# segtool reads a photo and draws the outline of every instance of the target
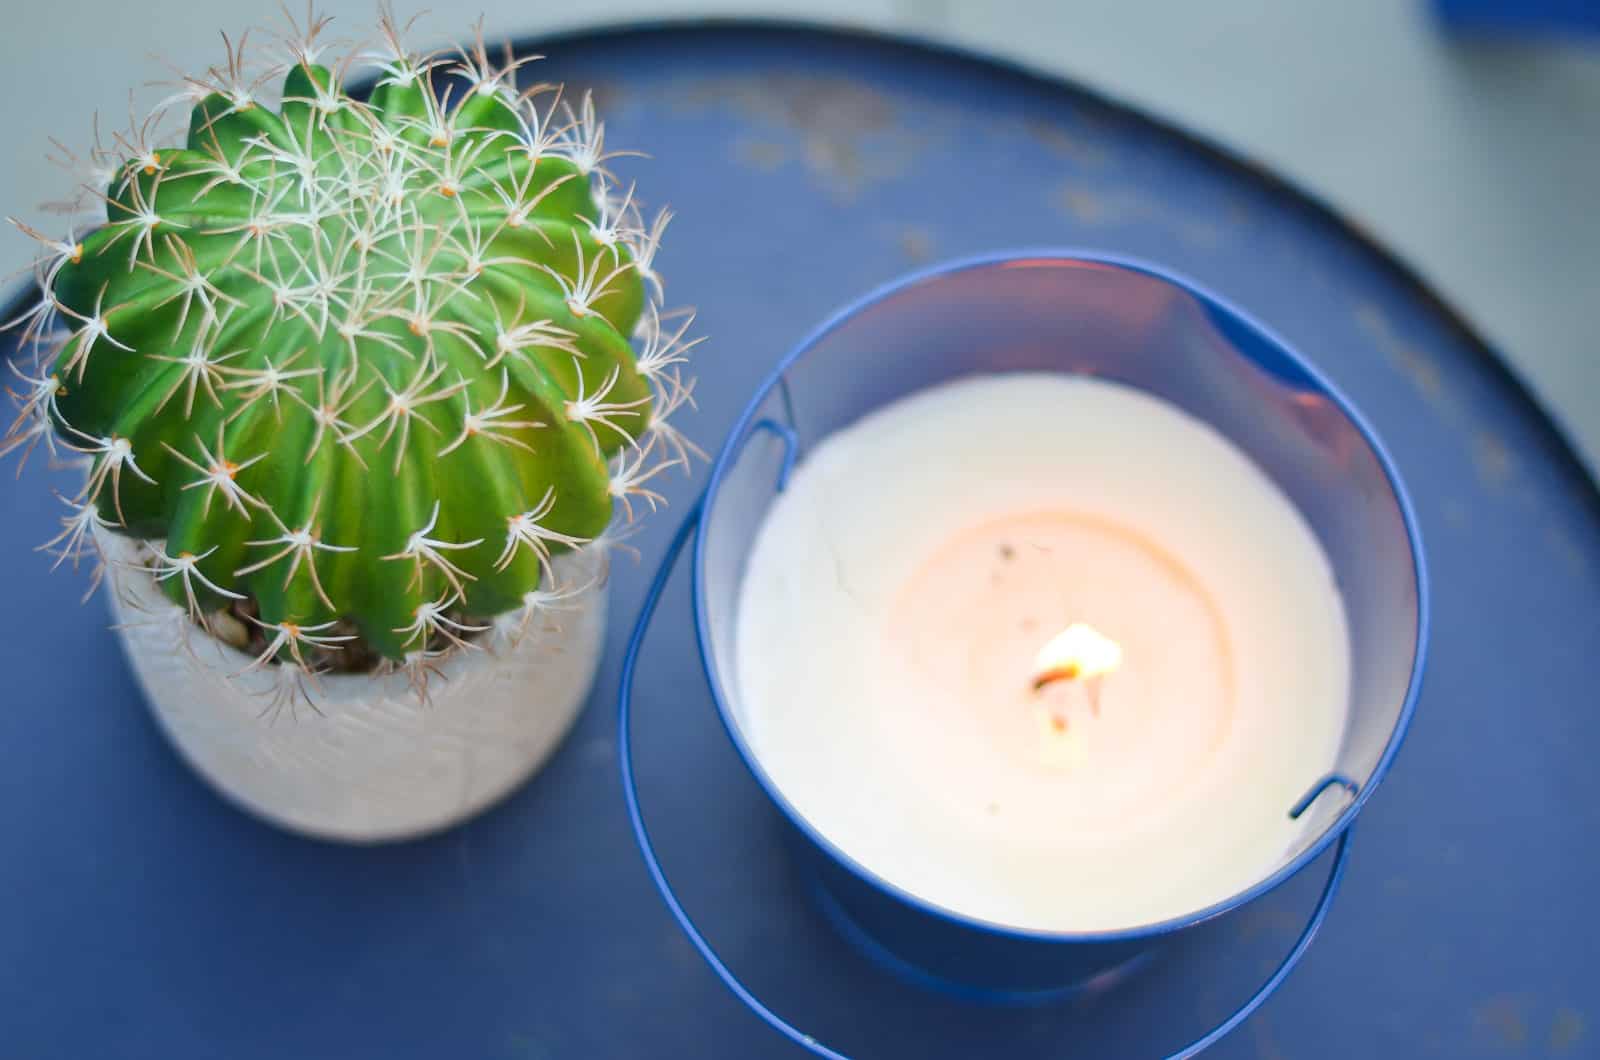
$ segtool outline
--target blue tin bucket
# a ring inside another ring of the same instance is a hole
[[[653,851],[634,783],[629,719],[634,671],[651,618],[676,559],[696,530],[692,588],[701,659],[716,708],[735,749],[774,805],[824,910],[845,935],[880,962],[913,980],[978,1001],[1039,1002],[1110,984],[1175,936],[1240,909],[1293,877],[1332,845],[1339,847],[1320,899],[1298,941],[1272,976],[1233,1015],[1174,1056],[1193,1056],[1236,1027],[1282,983],[1309,946],[1331,904],[1347,861],[1352,825],[1399,751],[1420,691],[1429,626],[1425,564],[1417,524],[1398,473],[1373,431],[1337,389],[1263,326],[1189,280],[1147,263],[1095,252],[1043,251],[995,255],[936,266],[881,288],[837,313],[790,352],[754,395],[720,449],[705,493],[678,531],[644,602],[625,660],[619,702],[621,768],[630,817],[652,877],[675,917],[719,977],[775,1029],[820,1056],[841,1057],[770,1011],[722,963],[678,902]],[[1345,602],[1353,665],[1349,719],[1334,773],[1309,780],[1306,794],[1284,812],[1310,818],[1303,841],[1257,883],[1223,901],[1176,919],[1126,930],[1082,933],[1040,932],[987,923],[933,905],[896,887],[845,855],[794,809],[754,755],[740,725],[735,643],[740,579],[771,500],[807,448],[884,404],[963,375],[1016,371],[1086,372],[1141,388],[1208,422],[1252,458],[1302,511],[1326,551]]]

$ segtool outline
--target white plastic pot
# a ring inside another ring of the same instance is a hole
[[[284,685],[275,665],[245,673],[252,658],[197,629],[183,609],[169,601],[140,565],[139,546],[119,536],[105,535],[114,610],[123,644],[155,717],[184,758],[230,801],[284,828],[320,838],[366,843],[415,837],[459,823],[507,794],[539,768],[571,728],[587,698],[601,655],[608,591],[591,576],[595,558],[574,552],[555,561],[559,582],[590,587],[538,618],[518,637],[509,629],[485,635],[486,650],[454,653],[438,662],[423,703],[402,673],[320,676],[311,694],[315,707],[274,698]]]

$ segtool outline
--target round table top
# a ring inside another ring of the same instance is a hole
[[[1591,764],[1600,726],[1600,492],[1511,374],[1417,279],[1320,204],[1215,148],[1075,87],[962,54],[891,39],[764,24],[688,24],[574,35],[532,49],[554,55],[528,75],[595,89],[611,144],[650,153],[617,163],[645,199],[678,212],[659,261],[671,302],[696,305],[704,333],[690,436],[713,448],[776,358],[836,306],[898,274],[939,259],[1028,244],[1095,247],[1166,263],[1242,306],[1312,358],[1362,408],[1389,446],[1415,498],[1433,571],[1435,620],[1427,686],[1404,752],[1358,823],[1351,871],[1321,938],[1281,992],[1211,1055],[1262,1058],[1582,1056],[1599,1049],[1600,994],[1589,966],[1600,932],[1577,904],[1600,891],[1600,771]],[[227,806],[178,760],[143,707],[100,604],[78,607],[79,584],[30,549],[54,532],[51,474],[36,461],[4,496],[0,670],[9,676],[0,722],[0,1052],[21,1057],[738,1057],[799,1055],[729,997],[680,936],[651,888],[627,827],[617,777],[612,711],[623,637],[675,519],[658,516],[636,540],[646,562],[617,569],[609,650],[586,717],[537,779],[481,818],[433,839],[374,848],[339,847],[286,835]],[[779,1010],[855,1056],[1146,1056],[1181,1045],[1245,996],[1294,939],[1323,865],[1098,999],[1028,1010],[967,1005],[893,981],[835,937],[805,898],[780,845],[781,830],[721,732],[700,675],[683,577],[669,590],[644,660],[637,703],[640,782],[666,867],[719,950]],[[670,489],[685,508],[705,469]]]

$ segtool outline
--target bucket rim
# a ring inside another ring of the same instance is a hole
[[[794,344],[758,386],[719,446],[704,495],[693,550],[691,588],[698,656],[719,720],[744,765],[771,802],[806,840],[867,886],[934,919],[976,932],[1008,939],[1053,944],[1102,944],[1152,940],[1200,925],[1239,908],[1275,890],[1320,857],[1352,825],[1393,764],[1409,730],[1421,694],[1431,631],[1430,587],[1421,529],[1410,496],[1387,447],[1350,398],[1286,340],[1226,299],[1183,274],[1137,257],[1078,247],[1044,247],[993,251],[932,264],[884,283],[835,310]],[[888,880],[839,848],[797,809],[765,769],[734,718],[713,662],[706,590],[707,542],[705,523],[715,509],[723,482],[755,425],[758,411],[789,370],[829,335],[863,313],[905,291],[964,272],[1021,264],[1108,267],[1142,274],[1176,288],[1197,301],[1208,314],[1266,343],[1334,404],[1367,443],[1387,481],[1403,523],[1417,591],[1417,611],[1413,659],[1400,711],[1376,766],[1348,804],[1311,844],[1265,877],[1230,896],[1195,911],[1148,924],[1098,931],[1058,931],[1026,928],[975,917],[929,901]]]

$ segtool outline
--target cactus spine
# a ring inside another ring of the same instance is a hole
[[[547,87],[518,92],[518,61],[491,62],[482,43],[448,57],[414,57],[386,16],[379,79],[367,100],[351,98],[342,82],[359,57],[323,61],[322,19],[294,38],[276,110],[243,70],[243,44],[204,77],[189,79],[182,103],[192,109],[182,147],[154,147],[140,129],[94,157],[110,170],[92,192],[105,214],[88,234],[56,241],[25,227],[44,246],[37,272],[45,298],[22,319],[38,364],[13,391],[22,409],[3,448],[27,451],[40,439],[89,457],[86,485],[51,547],[75,563],[109,529],[147,541],[153,577],[198,619],[230,605],[254,621],[256,661],[318,670],[349,652],[414,665],[466,643],[484,619],[522,614],[562,594],[551,582],[552,556],[611,538],[619,524],[660,501],[650,480],[693,448],[664,418],[690,397],[680,373],[687,320],[661,314],[654,257],[668,214],[647,227],[629,191],[618,197],[591,99],[572,109]]]

